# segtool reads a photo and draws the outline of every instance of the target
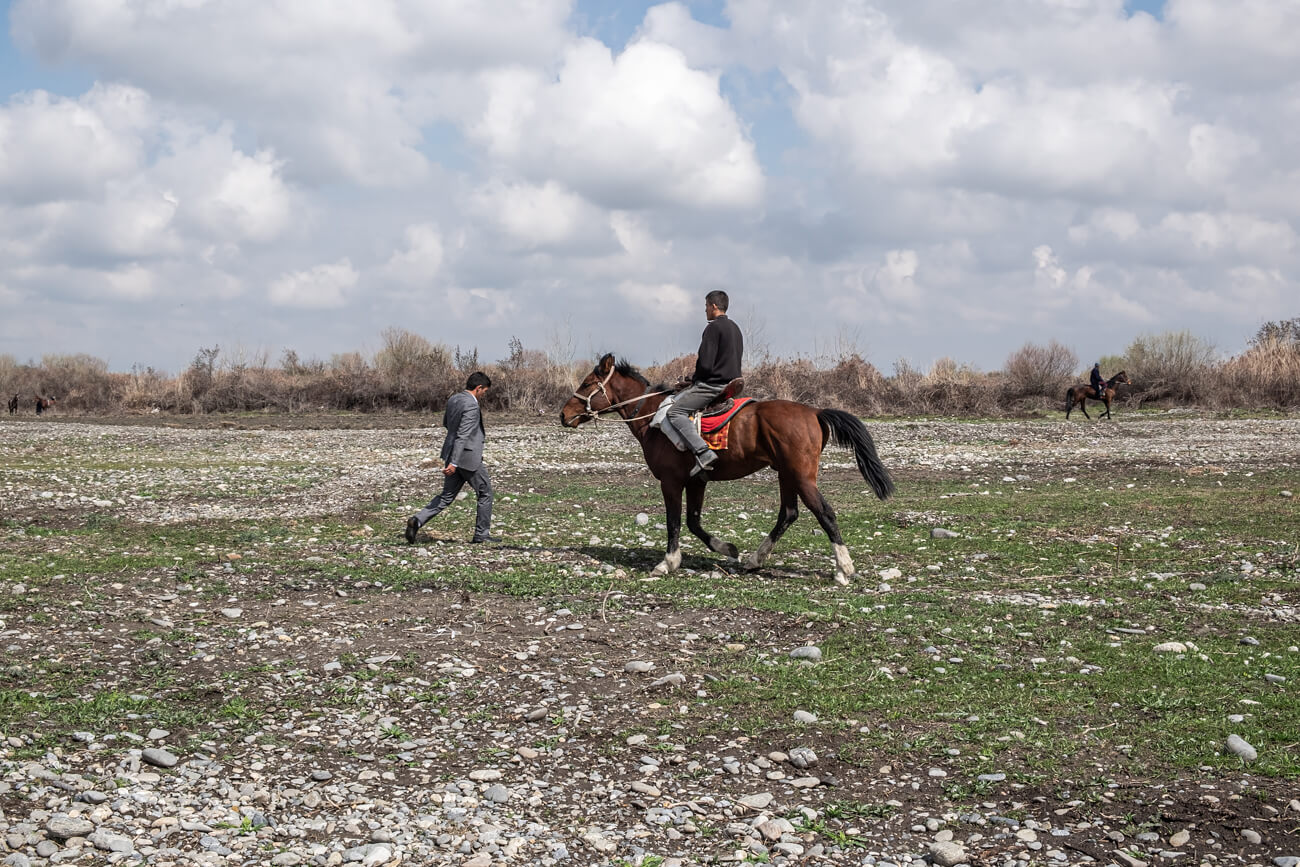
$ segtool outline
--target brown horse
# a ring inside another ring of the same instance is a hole
[[[561,409],[561,425],[575,428],[608,412],[617,413],[641,444],[648,468],[660,483],[666,509],[668,546],[664,559],[653,570],[662,575],[673,571],[681,564],[680,541],[682,494],[685,489],[687,527],[713,551],[739,560],[737,546],[714,537],[700,525],[706,482],[740,479],[768,466],[777,471],[781,503],[774,528],[742,565],[750,571],[759,569],[780,537],[797,518],[799,498],[811,510],[832,543],[838,583],[845,584],[856,571],[837,524],[835,513],[817,487],[820,455],[829,440],[853,450],[860,473],[882,501],[894,491],[894,484],[878,457],[871,436],[859,419],[835,408],[818,410],[803,404],[781,400],[751,401],[729,421],[728,444],[708,473],[692,477],[693,456],[677,450],[659,430],[650,427],[650,419],[668,391],[662,387],[652,390],[647,380],[634,367],[606,353]]]
[[[1121,384],[1132,384],[1125,371],[1121,371],[1104,382],[1102,392],[1099,396],[1096,389],[1090,385],[1077,385],[1067,389],[1066,418],[1068,419],[1072,410],[1077,407],[1083,412],[1086,418],[1091,418],[1086,411],[1086,400],[1091,399],[1105,402],[1105,412],[1098,417],[1111,418],[1111,403],[1116,393],[1116,385]]]

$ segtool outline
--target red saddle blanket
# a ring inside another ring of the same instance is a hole
[[[751,397],[743,397],[735,400],[733,405],[729,411],[715,415],[702,417],[700,421],[700,431],[702,437],[712,450],[722,450],[728,448],[728,422],[746,405],[755,399]]]

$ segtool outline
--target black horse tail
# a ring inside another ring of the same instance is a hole
[[[837,445],[852,449],[860,472],[879,499],[884,500],[894,492],[895,486],[888,472],[879,459],[871,435],[859,418],[845,411],[833,409],[821,409],[816,416]]]
[[[1068,413],[1073,406],[1076,400],[1076,391],[1074,387],[1070,387],[1067,391],[1066,412]]]

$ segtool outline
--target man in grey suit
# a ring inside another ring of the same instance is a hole
[[[475,372],[468,377],[465,390],[452,396],[446,405],[443,422],[447,432],[441,451],[441,459],[445,462],[443,491],[406,522],[405,537],[408,543],[414,543],[420,527],[452,503],[466,482],[477,494],[477,513],[473,543],[500,542],[501,538],[490,535],[490,528],[493,497],[491,483],[482,461],[485,433],[479,402],[492,384],[488,376],[481,372]]]

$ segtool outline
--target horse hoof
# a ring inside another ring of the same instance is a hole
[[[660,561],[652,570],[652,574],[657,575],[665,575],[669,573],[669,568],[666,562]]]
[[[834,577],[837,584],[841,586],[847,586],[850,584],[851,574],[847,574],[838,570]]]
[[[727,542],[724,552],[726,556],[733,560],[739,560],[739,552],[737,547],[733,544]]]

